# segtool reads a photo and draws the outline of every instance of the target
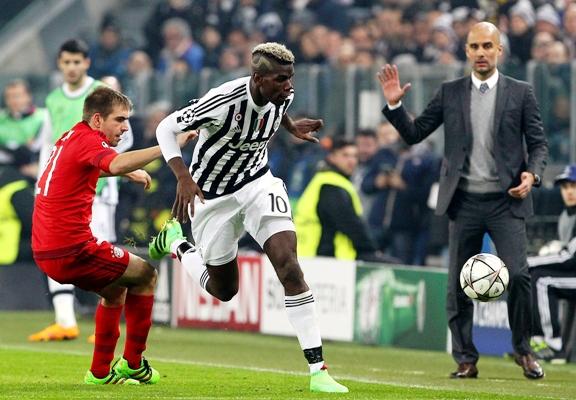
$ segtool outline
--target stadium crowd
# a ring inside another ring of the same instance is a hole
[[[154,144],[156,124],[172,111],[185,105],[188,100],[202,96],[203,82],[208,73],[213,85],[247,74],[251,50],[255,44],[267,41],[283,42],[294,52],[298,66],[316,66],[335,71],[351,66],[371,72],[386,62],[404,65],[425,64],[465,68],[464,42],[470,27],[479,21],[490,20],[496,23],[503,34],[505,60],[499,68],[507,74],[522,79],[526,79],[527,63],[534,61],[545,64],[554,78],[547,87],[555,101],[544,106],[551,110],[543,115],[552,153],[561,161],[568,158],[570,60],[576,55],[576,2],[535,0],[499,1],[467,0],[305,0],[297,1],[261,0],[166,0],[156,2],[138,33],[123,30],[122,13],[109,13],[102,19],[96,37],[84,37],[90,45],[90,76],[99,79],[105,76],[116,76],[136,107],[131,122],[134,135],[134,150]],[[425,265],[429,252],[439,253],[447,246],[443,240],[446,221],[433,216],[433,192],[439,171],[440,157],[432,142],[407,149],[389,123],[383,122],[365,129],[357,129],[354,136],[358,164],[349,176],[364,205],[363,219],[379,251],[385,252],[407,264]],[[41,129],[44,98],[33,98],[24,80],[3,87],[3,111],[0,115],[0,157],[3,167],[19,170],[30,182],[29,163],[38,159],[39,148],[36,135]],[[146,192],[133,185],[120,185],[120,200],[116,214],[118,237],[136,245],[145,245],[169,214],[176,183],[169,170],[158,161],[147,168],[152,180],[151,190]],[[273,174],[285,180],[291,199],[296,201],[325,159],[334,137],[345,135],[343,126],[327,124],[327,129],[320,131],[321,146],[300,142],[280,131],[269,149],[269,161]],[[561,212],[561,201],[556,191],[557,214]],[[321,84],[334,85],[335,75]],[[404,243],[412,243],[414,248],[405,248]],[[56,73],[54,82],[62,82]]]

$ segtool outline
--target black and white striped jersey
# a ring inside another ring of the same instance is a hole
[[[282,118],[293,99],[293,92],[280,107],[270,103],[261,107],[255,104],[249,90],[249,77],[243,77],[223,84],[209,91],[199,99],[192,100],[190,104],[175,113],[178,126],[181,131],[200,130],[198,141],[194,151],[190,171],[194,179],[202,190],[206,198],[213,198],[234,192],[246,184],[265,174],[268,170],[267,144],[271,137],[279,128]]]

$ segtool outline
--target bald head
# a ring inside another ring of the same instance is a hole
[[[484,21],[476,24],[471,28],[467,38],[467,43],[470,43],[471,37],[474,38],[479,35],[491,36],[495,44],[500,45],[500,32],[498,28],[493,24],[489,22]]]
[[[500,40],[500,33],[497,27],[491,23],[487,22],[481,22],[474,25],[468,34],[466,46],[466,54],[474,72],[475,76],[482,80],[488,79],[496,70],[498,59],[502,53],[502,46]]]

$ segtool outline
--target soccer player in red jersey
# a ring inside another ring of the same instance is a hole
[[[95,314],[95,331],[96,339],[91,368],[85,375],[85,384],[125,384],[156,383],[161,376],[142,356],[150,329],[154,290],[157,277],[156,270],[145,260],[105,241],[97,241],[89,228],[98,177],[128,174],[131,180],[150,186],[150,176],[139,169],[162,155],[158,146],[118,154],[113,149],[127,130],[131,104],[127,97],[107,87],[99,87],[85,99],[83,111],[83,119],[57,141],[37,184],[32,229],[32,248],[36,264],[51,278],[62,283],[71,283],[83,289],[98,293],[102,297]],[[123,356],[111,367],[119,332],[120,317],[124,308],[126,324],[126,341]],[[193,133],[180,135],[179,140],[181,147],[197,135]]]

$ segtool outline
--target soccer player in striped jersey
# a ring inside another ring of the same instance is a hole
[[[269,257],[284,288],[286,310],[309,365],[311,375],[310,390],[321,392],[348,392],[347,388],[331,378],[324,363],[321,338],[315,314],[313,294],[305,281],[296,256],[296,238],[290,205],[284,184],[281,180],[272,176],[267,165],[267,143],[281,124],[293,135],[307,141],[318,142],[312,134],[323,126],[323,121],[308,119],[293,121],[286,112],[293,99],[294,55],[284,46],[277,43],[264,43],[255,47],[252,52],[251,75],[231,81],[211,90],[201,98],[165,118],[157,127],[157,137],[164,157],[178,180],[176,198],[172,211],[176,218],[167,222],[157,237],[150,242],[150,256],[156,259],[171,253],[178,257],[187,271],[209,293],[222,301],[230,301],[239,290],[237,257],[238,241],[245,230],[253,236]],[[199,140],[195,148],[189,172],[176,141],[176,136],[180,131],[199,130]],[[196,248],[184,239],[179,221],[186,222],[190,216]]]

